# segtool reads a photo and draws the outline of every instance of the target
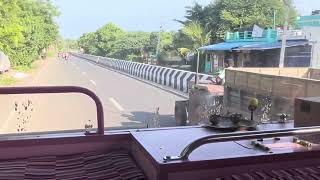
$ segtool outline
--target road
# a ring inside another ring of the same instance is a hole
[[[50,60],[38,73],[28,85],[68,85],[85,87],[96,93],[103,103],[105,119],[105,127],[112,128],[139,128],[154,127],[154,121],[158,119],[161,127],[175,126],[174,115],[174,105],[176,100],[182,100],[183,98],[140,81],[96,65],[75,57],[73,57],[68,61],[56,60]],[[58,95],[47,94],[43,95],[25,95],[13,96],[7,104],[6,109],[7,115],[2,116],[0,123],[0,133],[35,132],[78,129],[83,129],[86,124],[96,126],[96,116],[94,103],[87,96],[79,94],[68,94]],[[159,106],[159,116],[155,115],[156,110]],[[0,98],[8,98],[8,96]]]

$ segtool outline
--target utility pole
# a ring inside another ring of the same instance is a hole
[[[199,75],[198,77],[199,73],[199,65],[200,57],[200,53],[198,49],[196,49],[197,55],[197,63],[196,70],[195,83],[197,86],[199,79]]]
[[[283,0],[284,4],[288,7],[285,9],[287,9],[285,13],[285,22],[283,28],[282,40],[281,51],[280,55],[279,66],[280,68],[284,67],[284,63],[286,47],[287,35],[288,22],[290,13],[290,4],[286,1],[288,0]]]
[[[276,10],[274,10],[273,17],[273,29],[276,29],[276,12],[277,14]]]
[[[160,51],[160,47],[161,37],[162,26],[161,24],[158,36],[158,40],[156,52],[156,57],[158,61],[158,56]]]

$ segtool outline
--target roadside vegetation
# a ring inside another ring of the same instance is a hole
[[[29,66],[21,65],[13,67],[13,69],[8,72],[7,72],[0,74],[0,86],[9,86],[13,85],[18,82],[21,81],[21,78],[18,78],[14,76],[18,73],[19,73],[23,75],[30,74],[34,71],[39,67],[39,61],[35,61],[28,65]]]
[[[5,74],[0,74],[0,86],[8,86],[12,85],[18,81],[13,77],[9,75]]]
[[[78,42],[79,47],[83,49],[84,53],[134,61],[141,61],[144,56],[149,56],[159,55],[158,59],[167,54],[175,53],[184,58],[190,53],[194,52],[194,50],[202,46],[223,41],[225,32],[230,31],[236,31],[250,28],[255,24],[265,28],[273,28],[273,17],[275,12],[277,15],[275,25],[280,27],[284,22],[286,7],[281,0],[216,0],[205,7],[196,3],[190,7],[186,7],[186,13],[185,20],[176,20],[184,26],[178,32],[168,32],[164,31],[156,32],[127,32],[115,24],[111,23],[106,24],[95,32],[90,32],[82,35]],[[291,25],[294,23],[297,12],[290,1],[290,21]],[[160,44],[158,45],[159,33],[160,35]]]
[[[34,69],[35,69],[39,66],[37,66],[37,61],[32,62],[30,65],[27,66],[21,65],[20,66],[16,66],[13,68],[15,72],[16,71],[26,73],[28,73]]]
[[[53,45],[58,36],[58,27],[54,20],[55,17],[59,15],[57,8],[48,0],[12,0],[8,1],[0,1],[0,50],[10,57],[9,58],[13,67],[22,68],[30,68],[33,62],[41,57],[44,57],[51,45]]]
[[[61,37],[59,37],[57,41],[57,50],[63,52],[68,51],[66,52],[74,51],[78,51],[79,49],[78,45],[78,41],[77,40],[69,39],[64,39]],[[56,51],[55,53],[57,53]]]
[[[161,40],[159,46],[158,45],[159,32],[126,32],[122,29],[113,23],[109,23],[99,29],[95,32],[85,33],[87,34],[82,35],[78,42],[80,47],[84,50],[84,53],[92,54],[100,56],[105,56],[122,59],[133,60],[133,61],[137,60],[146,54],[150,54],[155,55],[158,47],[161,51],[167,51],[173,49],[172,45],[175,38],[175,33],[171,32],[160,32],[160,38]]]

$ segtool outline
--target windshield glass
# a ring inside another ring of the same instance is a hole
[[[0,2],[0,87],[37,86],[80,86],[93,91],[100,99],[104,107],[104,125],[106,129],[137,129],[184,126],[204,125],[216,128],[236,129],[242,127],[254,129],[260,124],[275,124],[284,122],[293,126],[293,120],[297,122],[295,126],[317,125],[316,122],[303,123],[302,114],[310,111],[310,105],[295,105],[295,98],[320,96],[320,11],[320,2],[316,0],[187,0],[163,1],[149,0],[138,1],[60,0],[13,0]],[[83,94],[64,94],[0,95],[0,134],[57,131],[97,128],[97,115],[94,102]]]

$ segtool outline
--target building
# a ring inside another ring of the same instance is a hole
[[[317,10],[312,12],[312,15],[306,16],[301,16],[297,18],[297,24],[302,31],[306,34],[308,39],[312,45],[311,56],[312,58],[311,63],[311,67],[318,68],[320,68],[320,10]]]
[[[237,67],[278,67],[279,63],[283,32],[281,29],[262,29],[256,26],[251,31],[231,32],[226,33],[224,42],[199,48],[199,50],[206,54],[205,63],[205,73],[212,73],[216,69],[222,68],[230,66]],[[286,34],[287,40],[284,64],[285,67],[309,67],[320,68],[320,10],[312,11],[312,15],[306,16],[301,16],[297,18],[298,29],[294,29],[288,30]]]
[[[282,36],[281,31],[277,31],[277,40],[274,42],[258,43],[253,45],[249,45],[240,47],[233,50],[244,56],[242,60],[242,64],[237,67],[279,67],[279,63],[281,50],[282,40],[281,42]],[[312,47],[309,41],[306,37],[302,31],[291,30],[287,32],[286,50],[284,62],[284,67],[310,67],[311,63],[311,51]]]
[[[281,47],[281,32],[273,29],[265,29],[267,30],[262,30],[260,35],[256,35],[255,31],[231,32],[226,32],[225,42],[220,43],[199,48],[201,51],[207,54],[206,64],[212,64],[212,69],[231,66],[234,67],[278,67],[279,63]],[[300,31],[288,31],[292,34],[288,36],[285,59],[285,67],[310,67],[311,51],[312,47],[304,33]],[[210,73],[210,71],[206,71],[206,73]]]

